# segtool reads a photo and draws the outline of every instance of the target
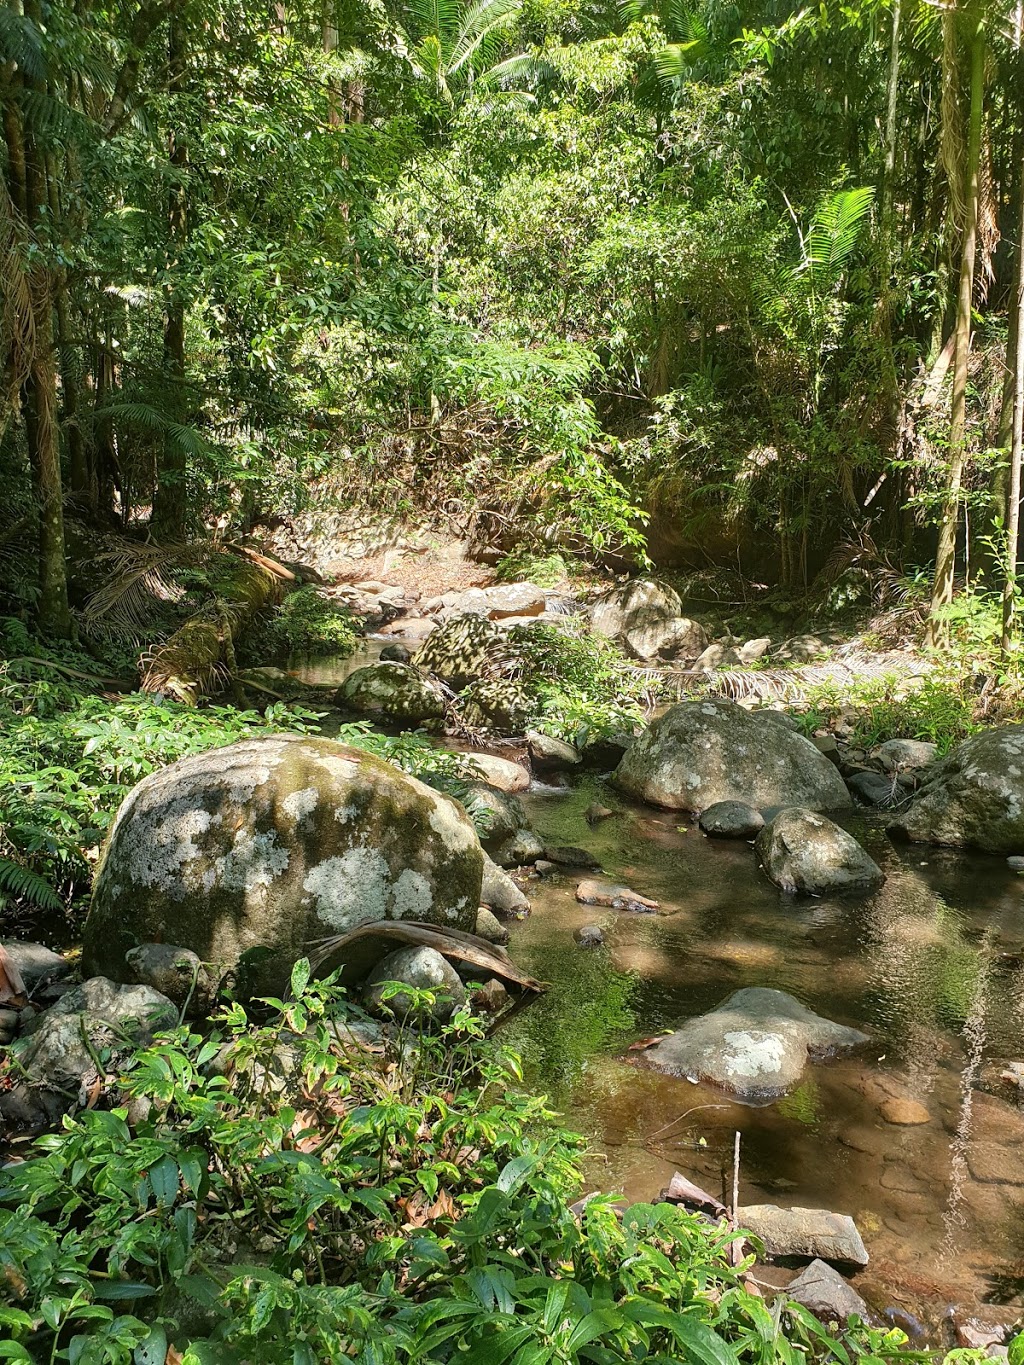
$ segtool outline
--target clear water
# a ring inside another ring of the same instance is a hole
[[[548,842],[581,844],[599,856],[609,877],[661,902],[662,915],[637,915],[577,905],[574,875],[530,883],[533,917],[513,929],[511,952],[552,990],[515,1025],[531,1078],[596,1146],[587,1171],[592,1187],[652,1199],[677,1169],[720,1196],[732,1162],[734,1131],[742,1132],[741,1204],[766,1202],[829,1208],[855,1215],[873,1261],[857,1286],[881,1307],[897,1305],[934,1322],[948,1302],[1017,1302],[1024,1264],[1024,1121],[1013,1090],[998,1080],[1005,1060],[1024,1058],[1024,882],[999,859],[967,857],[916,846],[893,847],[879,826],[855,820],[850,825],[887,872],[880,892],[864,900],[794,899],[780,894],[760,872],[749,844],[708,840],[682,816],[631,804],[594,777],[560,788],[535,788],[526,798],[535,828]],[[856,1055],[808,1066],[799,1089],[768,1106],[744,1106],[709,1088],[648,1070],[629,1045],[703,1013],[743,986],[769,986],[789,992],[823,1015],[869,1032],[873,1044]],[[883,1121],[878,1106],[889,1095],[918,1099],[932,1116],[926,1124],[906,1128]],[[577,948],[572,933],[587,922],[601,924],[606,944],[595,951]],[[591,828],[583,813],[595,800],[621,812]]]

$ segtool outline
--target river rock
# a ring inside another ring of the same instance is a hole
[[[521,732],[535,710],[535,699],[528,688],[520,682],[507,679],[479,679],[468,686],[460,696],[463,719],[467,725],[476,728],[494,728],[508,735]]]
[[[852,836],[826,817],[807,809],[792,807],[779,812],[757,837],[755,848],[762,866],[769,877],[779,888],[788,893],[815,895],[871,892],[885,880],[881,870]]]
[[[554,770],[571,769],[579,766],[582,761],[582,754],[574,745],[536,731],[528,730],[525,736],[531,761],[534,767],[539,770]]]
[[[477,936],[495,944],[502,945],[509,943],[510,934],[507,926],[500,923],[492,912],[485,906],[481,906],[478,911],[474,933],[475,932]]]
[[[466,1001],[464,985],[454,967],[435,949],[424,946],[410,946],[388,954],[368,977],[364,991],[364,1002],[372,1014],[385,1018],[392,1014],[399,1017],[412,1015],[418,1019],[427,1018],[442,1022],[448,1019],[454,1011]],[[387,1000],[383,999],[385,983],[398,982],[420,990],[429,990],[438,994],[435,1002],[424,1010],[414,1009],[412,997],[403,993],[396,994]]]
[[[0,1093],[0,1112],[14,1125],[33,1127],[55,1122],[59,1115],[85,1100],[86,1091],[117,1072],[128,1051],[151,1038],[157,1030],[176,1025],[179,1013],[169,999],[145,985],[122,985],[102,977],[92,977],[67,993],[52,1008],[36,1017],[28,1027],[28,1037],[18,1044],[21,1077],[10,1092]],[[97,1069],[97,1057],[105,1071],[102,1076]]]
[[[847,785],[853,794],[866,805],[874,807],[884,807],[892,805],[894,801],[893,782],[875,771],[863,770],[852,773],[847,779]]]
[[[409,645],[419,645],[438,628],[436,622],[430,618],[406,616],[381,627],[379,634],[391,637],[398,637]]]
[[[837,770],[807,739],[756,713],[751,714],[733,702],[719,700],[676,704],[656,720],[636,739],[616,769],[613,780],[626,791],[655,805],[698,812],[722,801],[738,801],[759,808],[797,804],[820,810],[848,808],[852,800]]]
[[[489,858],[485,854],[480,900],[481,904],[492,910],[495,914],[507,918],[522,919],[529,916],[531,907],[529,899],[512,878]]]
[[[185,1010],[186,1017],[196,1019],[205,1017],[212,1006],[216,995],[217,984],[196,954],[188,949],[166,944],[146,943],[130,950],[125,955],[127,973],[135,983],[151,987],[170,1000],[177,1008]]]
[[[530,829],[520,829],[497,845],[489,845],[488,850],[495,863],[502,868],[512,868],[533,865],[544,858],[544,845],[537,835]]]
[[[786,1288],[785,1297],[796,1301],[805,1307],[823,1322],[833,1322],[844,1326],[853,1314],[867,1322],[871,1315],[866,1303],[851,1285],[832,1267],[822,1260],[816,1258]]]
[[[472,782],[467,786],[464,804],[473,816],[480,814],[487,819],[488,825],[481,837],[481,842],[490,849],[492,845],[503,843],[519,832],[528,828],[529,823],[526,811],[520,799],[516,796],[484,782]]]
[[[381,662],[387,662],[408,663],[411,658],[411,651],[404,645],[396,642],[388,644],[382,647],[379,657]]]
[[[411,662],[417,668],[433,674],[458,691],[485,675],[493,662],[504,656],[506,650],[504,634],[500,628],[484,616],[472,614],[452,617],[429,636],[414,654]]]
[[[938,757],[938,746],[932,742],[908,739],[893,739],[883,743],[873,751],[873,755],[881,762],[883,769],[887,772],[924,769],[932,764]]]
[[[72,971],[72,964],[59,954],[39,943],[2,939],[0,944],[5,950],[22,978],[28,996],[32,997],[49,984],[66,978]]]
[[[576,900],[581,904],[603,906],[615,909],[641,913],[656,913],[660,908],[659,902],[643,897],[628,887],[614,884],[595,879],[586,879],[578,884],[575,895]]]
[[[260,995],[283,990],[295,959],[306,954],[310,942],[375,920],[408,918],[471,931],[480,900],[483,854],[473,826],[461,806],[379,758],[326,738],[286,734],[252,738],[186,758],[142,780],[121,806],[102,857],[84,935],[84,970],[123,980],[128,973],[126,954],[138,944],[168,942],[191,949],[218,974],[243,967],[244,987]]]
[[[738,1208],[737,1224],[763,1242],[768,1258],[805,1256],[826,1261],[865,1266],[869,1258],[854,1220],[847,1215],[822,1210],[796,1207],[787,1210],[774,1205],[752,1205]]]
[[[788,994],[774,989],[755,987],[737,991],[713,1011],[693,1019],[643,1053],[643,1063],[670,1074],[703,1080],[745,1100],[757,1101],[782,1095],[798,1082],[807,1063],[865,1043],[868,1035],[818,1016]]]
[[[381,662],[355,670],[344,682],[335,697],[338,705],[370,718],[395,724],[419,725],[425,722],[441,719],[445,713],[445,700],[440,690],[408,663]]]
[[[659,656],[696,658],[706,644],[706,637],[700,625],[682,616],[682,601],[673,589],[652,580],[634,580],[607,593],[592,606],[590,613],[591,628],[597,633],[622,643],[635,657],[647,661]]]
[[[765,822],[760,812],[745,803],[737,801],[719,801],[701,812],[698,823],[701,830],[710,837],[747,840],[753,840],[763,827]]]
[[[494,755],[478,752],[473,752],[466,755],[479,770],[487,783],[505,793],[515,794],[528,790],[531,780],[529,771],[520,764]]]
[[[598,924],[586,924],[577,929],[574,934],[574,939],[579,948],[590,949],[600,947],[604,941],[603,931]]]
[[[941,760],[931,766],[918,793],[887,827],[893,835],[911,840],[958,847],[973,847],[989,853],[1006,855],[1018,852],[1024,844],[1024,724],[991,728],[967,739]]]

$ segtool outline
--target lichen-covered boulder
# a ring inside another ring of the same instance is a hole
[[[139,944],[164,942],[190,949],[217,972],[236,968],[253,994],[282,989],[293,963],[317,940],[380,919],[413,919],[472,931],[479,902],[484,857],[473,827],[462,807],[380,759],[329,739],[284,734],[249,739],[190,757],[144,779],[121,805],[104,852],[85,929],[83,955],[86,972],[127,980],[126,954]]]
[[[823,810],[849,808],[852,798],[835,767],[810,741],[779,724],[728,701],[710,700],[674,705],[635,740],[615,771],[613,780],[624,790],[654,805],[699,812],[720,801],[740,801],[758,809],[794,805]]]
[[[355,670],[343,683],[336,696],[336,704],[370,718],[394,723],[417,725],[441,719],[445,712],[445,700],[440,690],[410,664],[392,661],[384,661]]]
[[[867,893],[877,888],[884,879],[882,871],[853,836],[829,819],[816,812],[801,808],[789,808],[781,811],[767,824],[757,837],[755,848],[763,868],[771,880],[785,892],[812,895]]]
[[[923,785],[913,799],[887,826],[891,834],[914,841],[942,845],[977,848],[985,852],[1005,855],[1019,853],[1024,846],[1024,724],[988,729],[964,741],[947,756],[927,769]]]

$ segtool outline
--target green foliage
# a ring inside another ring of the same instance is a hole
[[[254,663],[286,659],[293,655],[317,656],[332,655],[343,657],[354,652],[358,637],[350,611],[310,584],[290,593],[243,637],[243,655]]]
[[[891,674],[861,678],[843,689],[832,683],[808,689],[809,710],[797,717],[808,734],[837,718],[840,712],[853,711],[854,742],[861,747],[870,747],[892,738],[920,739],[935,743],[942,754],[982,727],[982,722],[976,714],[977,700],[969,678],[951,672],[943,677],[908,681],[903,675]]]
[[[368,1021],[329,984],[309,984],[309,963],[298,963],[289,1003],[271,1002],[277,1017],[256,1028],[237,1005],[222,1015],[206,1039],[182,1026],[138,1055],[124,1082],[126,1096],[150,1104],[149,1117],[129,1126],[126,1109],[85,1111],[0,1174],[0,1263],[8,1306],[0,1308],[9,1359],[126,1365],[178,1352],[189,1365],[259,1359],[271,1365],[350,1359],[369,1365],[470,1361],[549,1365],[697,1359],[715,1365],[896,1358],[906,1345],[901,1332],[872,1330],[854,1321],[836,1337],[796,1304],[769,1308],[742,1286],[746,1262],[731,1266],[732,1231],[670,1205],[634,1205],[620,1220],[606,1198],[592,1200],[578,1221],[567,1205],[578,1187],[579,1139],[559,1128],[542,1100],[519,1093],[517,1063],[484,1037],[482,1022],[463,1009],[435,1035],[398,1033],[366,1045]]]
[[[537,623],[510,630],[509,641],[520,655],[523,680],[537,696],[537,725],[541,730],[582,746],[591,738],[617,733],[631,734],[644,717],[643,703],[650,684],[626,664],[620,652],[607,640],[588,631]]]
[[[565,558],[557,553],[542,555],[519,549],[504,556],[495,569],[495,575],[498,581],[509,582],[528,581],[545,588],[555,588],[566,582],[569,571]]]

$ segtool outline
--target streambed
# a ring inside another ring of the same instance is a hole
[[[780,894],[758,870],[750,845],[706,839],[684,816],[630,804],[599,779],[584,777],[561,788],[535,786],[525,798],[534,826],[547,842],[583,845],[599,857],[608,876],[662,902],[662,915],[637,915],[577,905],[574,874],[530,883],[534,914],[513,929],[512,951],[522,966],[553,986],[546,998],[521,1017],[516,1036],[533,1084],[546,1088],[569,1121],[592,1138],[597,1152],[586,1168],[591,1187],[623,1192],[629,1200],[654,1198],[676,1168],[718,1194],[731,1167],[734,1131],[742,1132],[741,1202],[828,1207],[855,1215],[873,1260],[857,1286],[877,1303],[897,1305],[934,1322],[945,1303],[1017,1303],[1024,1276],[1024,1123],[1014,1092],[998,1079],[1004,1061],[1024,1057],[1024,883],[1000,860],[891,844],[878,825],[856,819],[847,822],[888,874],[882,890],[866,900],[796,900]],[[801,1086],[779,1101],[756,1107],[738,1104],[708,1087],[647,1070],[629,1045],[710,1009],[744,985],[784,989],[830,1019],[864,1029],[873,1043],[856,1055],[808,1066]],[[892,1097],[916,1099],[928,1111],[928,1122],[906,1127],[884,1121],[879,1106]],[[605,946],[581,950],[572,933],[588,922],[602,925]],[[621,812],[591,828],[583,814],[595,800]]]

